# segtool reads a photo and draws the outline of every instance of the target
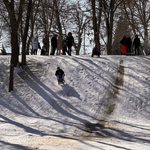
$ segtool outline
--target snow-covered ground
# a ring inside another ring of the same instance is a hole
[[[10,56],[0,56],[0,150],[33,150],[37,149],[44,150],[150,150],[150,56],[102,56],[99,58],[87,56],[38,56],[27,56],[27,66],[24,66],[23,69],[16,67],[14,73],[14,91],[9,93],[8,91],[9,79],[9,74]],[[55,75],[55,72],[58,65],[65,73],[65,85],[58,85]]]

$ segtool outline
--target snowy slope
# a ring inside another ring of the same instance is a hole
[[[30,149],[51,150],[59,149],[66,150],[82,149],[85,150],[93,150],[97,149],[104,150],[115,150],[119,149],[140,150],[148,150],[150,146],[150,66],[150,56],[103,56],[100,58],[92,58],[89,56],[38,56],[27,56],[27,66],[24,66],[23,69],[16,67],[14,75],[14,91],[9,93],[8,91],[9,77],[9,68],[10,56],[0,56],[0,127],[0,147],[5,150],[11,149],[18,150]],[[57,66],[64,70],[65,74],[65,85],[58,85],[56,80],[55,73]]]

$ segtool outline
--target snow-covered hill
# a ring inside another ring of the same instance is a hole
[[[10,56],[0,56],[0,141],[0,149],[5,150],[31,150],[35,149],[46,150],[98,150],[116,150],[120,149],[127,150],[149,150],[150,144],[150,60],[150,56],[102,56],[99,58],[92,58],[89,56],[38,56],[27,56],[27,65],[22,68],[15,68],[14,75],[14,91],[9,93],[8,91],[9,79],[9,68]],[[58,66],[65,71],[65,85],[58,85],[55,74],[56,69]]]

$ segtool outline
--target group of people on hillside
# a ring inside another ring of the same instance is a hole
[[[131,54],[131,47],[134,46],[135,50],[135,55],[139,55],[139,50],[140,44],[141,46],[140,39],[139,40],[138,35],[135,35],[135,37],[133,41],[133,45],[132,46],[132,41],[129,35],[128,33],[127,36],[125,34],[122,40],[120,42],[122,45],[121,54],[127,54],[125,53],[130,54]]]
[[[66,55],[66,53],[71,56],[72,47],[74,44],[74,39],[71,32],[69,32],[67,37],[63,39],[61,39],[61,37],[56,35],[56,33],[51,39],[51,50],[50,55],[55,55],[55,51],[56,53],[56,55],[61,55],[59,54]],[[37,50],[40,49],[41,49],[41,54],[42,55],[49,55],[49,39],[48,35],[44,35],[46,36],[44,37],[42,43],[43,41],[43,44],[42,49],[40,46],[40,44],[38,40],[38,35],[34,38],[33,43],[33,54],[36,55],[37,55]],[[57,53],[56,51],[57,49]]]

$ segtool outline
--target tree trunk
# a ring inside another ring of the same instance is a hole
[[[56,15],[57,24],[59,32],[61,39],[63,39],[62,30],[62,25],[61,25],[59,12],[57,4],[57,0],[53,0],[55,13]]]
[[[97,34],[97,20],[96,15],[95,4],[95,0],[90,1],[92,2],[92,6],[93,18],[92,16],[93,22],[94,36],[94,40],[96,45],[98,45]]]
[[[45,8],[46,10],[45,6],[47,2],[47,0],[45,0],[44,5],[41,6],[43,7],[42,10],[43,17],[44,27],[44,31],[46,35],[47,33],[47,21],[45,13]]]
[[[108,44],[108,55],[111,55],[112,45],[112,38],[113,24],[114,12],[114,8],[115,0],[111,0],[110,9],[111,10],[110,17],[110,24],[109,31]]]
[[[149,52],[148,51],[148,34],[147,27],[145,27],[144,30],[144,40],[145,38],[144,43],[144,49],[147,56]]]
[[[79,33],[78,38],[78,44],[76,50],[76,55],[79,55],[81,46],[82,40],[81,35],[83,35]]]
[[[28,32],[29,26],[30,17],[31,13],[32,5],[32,0],[29,0],[27,14],[25,27],[24,32],[23,39],[22,44],[23,42],[22,47],[22,65],[26,65],[26,44]]]
[[[10,2],[7,0],[3,0],[4,3],[8,12],[9,17],[10,21],[11,33],[11,44],[12,50],[11,59],[10,70],[9,87],[9,92],[13,90],[13,75],[14,67],[17,66],[18,59],[19,53],[18,38],[18,34],[17,34],[19,26],[19,24],[22,18],[22,9],[24,2],[24,0],[20,0],[19,11],[18,15],[18,19],[16,19],[16,15],[15,15],[16,13],[14,8],[15,8],[14,4],[14,0],[10,0],[12,1]]]
[[[102,0],[99,0],[99,11],[98,18],[96,17],[96,13],[95,2],[96,4],[95,0],[91,0],[92,6],[92,10],[93,18],[92,16],[93,20],[93,24],[94,34],[94,38],[95,46],[96,44],[99,50],[100,53],[100,40],[99,36],[100,28],[101,19],[102,9]]]
[[[104,6],[105,10],[106,23],[107,29],[107,54],[110,55],[111,55],[112,43],[112,37],[113,23],[114,12],[114,8],[115,0],[111,0],[110,3],[110,10],[108,10],[106,2],[105,2]]]
[[[14,64],[10,65],[10,72],[9,85],[9,91],[10,93],[13,89],[13,75],[14,69],[14,65],[12,65]]]
[[[31,32],[27,43],[27,46],[26,55],[29,55],[29,51],[30,45],[32,45],[31,41],[32,43],[33,32],[34,28],[35,20],[33,17],[33,13],[32,11],[30,18],[31,16],[31,30],[30,28]],[[32,52],[31,53],[32,55]]]
[[[102,0],[99,0],[99,11],[98,18],[97,31],[97,44],[99,51],[100,55],[101,53],[100,48],[101,50],[100,39],[100,26],[101,22],[102,10]]]

